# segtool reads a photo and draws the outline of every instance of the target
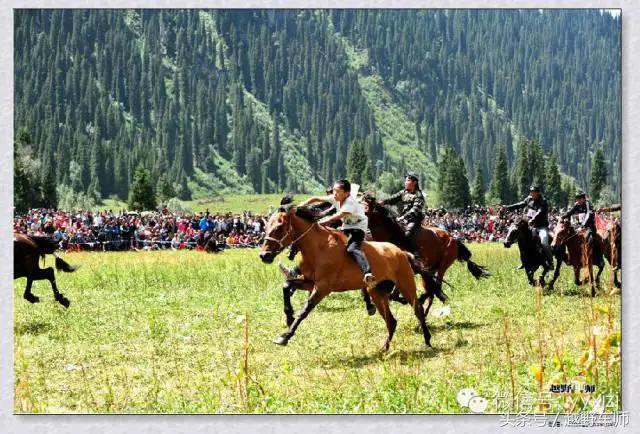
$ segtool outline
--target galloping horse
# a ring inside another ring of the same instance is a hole
[[[598,270],[595,280],[598,287],[600,287],[600,276],[604,267],[604,261],[602,256],[594,259],[593,250],[588,244],[584,234],[573,228],[568,220],[558,222],[556,226],[553,240],[551,244],[552,247],[561,246],[566,246],[568,255],[565,260],[567,264],[572,266],[574,270],[574,283],[579,286],[587,282],[580,279],[580,272],[582,268],[587,267],[591,289],[591,296],[595,298],[596,292],[596,287],[594,286],[593,265],[595,259]],[[594,242],[600,242],[597,238]]]
[[[437,273],[435,288],[430,288],[422,272],[423,283],[428,304],[426,308],[427,313],[435,295],[444,302],[447,298],[442,291],[442,284],[445,273],[455,260],[466,261],[469,272],[477,279],[486,278],[490,276],[485,267],[479,265],[471,260],[472,254],[462,242],[453,238],[447,231],[438,228],[421,226],[415,232],[416,242],[425,269],[430,272]],[[390,242],[405,250],[410,249],[409,244],[400,225],[396,222],[387,208],[377,202],[373,194],[365,193],[363,199],[366,206],[366,213],[372,238],[377,241]]]
[[[517,242],[519,248],[521,261],[523,265],[529,282],[532,286],[535,285],[534,274],[539,267],[544,268],[538,282],[543,288],[545,284],[545,277],[548,272],[553,266],[553,261],[549,262],[543,250],[539,239],[532,231],[529,227],[528,220],[524,218],[520,218],[514,223],[509,228],[504,245],[505,248],[510,248],[513,243]],[[553,290],[554,285],[559,273],[561,258],[556,258],[558,259],[553,280],[549,285],[549,289]]]
[[[305,280],[302,275],[301,278],[291,279],[286,279],[282,286],[284,311],[286,320],[286,325],[289,326],[294,322],[294,312],[291,303],[291,297],[297,289],[311,290],[313,286],[312,282]],[[331,209],[332,205],[328,203],[320,203],[322,204],[311,205],[307,208],[313,216],[313,220],[317,221]],[[369,315],[375,315],[376,311],[376,307],[371,301],[370,297],[364,285],[361,289],[362,297]],[[298,252],[297,245],[291,244],[288,259],[293,260]],[[293,197],[289,195],[283,197],[280,203],[281,206],[293,204]],[[341,222],[336,222],[329,227],[337,228]]]
[[[32,294],[31,289],[33,281],[46,279],[50,281],[53,291],[56,302],[57,301],[65,307],[69,307],[70,303],[68,299],[58,291],[55,280],[55,273],[52,267],[41,269],[38,263],[39,259],[47,254],[51,254],[56,257],[55,261],[56,269],[66,272],[73,272],[77,268],[70,265],[62,259],[56,256],[55,253],[57,246],[56,242],[47,237],[26,236],[21,234],[14,234],[14,279],[22,277],[27,277],[27,285],[24,294],[24,298],[30,302],[35,303],[39,301],[38,297]]]
[[[312,286],[309,298],[287,331],[275,340],[277,344],[286,345],[293,336],[297,328],[319,302],[330,293],[359,289],[363,286],[363,277],[359,268],[346,251],[346,236],[340,232],[322,226],[314,222],[313,215],[306,207],[282,206],[271,217],[267,225],[266,234],[260,255],[261,260],[266,263],[272,263],[274,259],[283,249],[292,244],[296,244],[302,255],[300,266],[303,275],[310,277]],[[421,327],[425,343],[429,347],[431,336],[425,320],[424,313],[417,299],[414,275],[410,262],[412,256],[390,243],[364,242],[362,248],[379,283],[368,291],[387,326],[388,336],[380,351],[387,351],[396,328],[397,322],[393,316],[389,306],[389,297],[394,284],[403,296],[413,307]]]

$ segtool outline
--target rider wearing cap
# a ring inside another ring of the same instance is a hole
[[[597,234],[595,224],[595,214],[593,206],[586,198],[586,194],[582,191],[578,191],[575,196],[576,201],[573,207],[564,214],[562,215],[562,219],[567,219],[574,215],[577,215],[580,228],[585,231],[587,243],[592,247],[595,257],[599,257],[601,253],[598,247],[598,243],[594,243],[594,238]]]
[[[504,209],[511,211],[512,210],[526,208],[526,214],[529,220],[529,225],[537,232],[541,242],[543,250],[549,261],[553,262],[553,257],[549,241],[549,232],[548,205],[547,201],[542,195],[539,186],[533,185],[529,188],[530,194],[523,200],[514,204],[505,206]]]
[[[417,260],[420,258],[415,239],[415,234],[421,223],[424,217],[425,199],[423,194],[419,187],[419,180],[418,175],[414,172],[408,172],[405,178],[404,189],[384,200],[379,202],[383,205],[391,205],[400,204],[400,215],[396,220],[404,230],[404,234],[409,243],[411,251],[415,254]]]

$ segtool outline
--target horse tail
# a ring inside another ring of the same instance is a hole
[[[72,272],[76,271],[78,267],[74,266],[71,265],[58,256],[56,256],[55,263],[56,269],[60,270],[64,272]]]
[[[486,270],[486,267],[477,264],[471,260],[472,253],[470,251],[460,240],[456,240],[457,245],[458,249],[458,254],[457,258],[459,261],[463,261],[467,262],[467,267],[469,271],[476,279],[487,278],[492,275]]]

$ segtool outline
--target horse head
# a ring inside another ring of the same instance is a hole
[[[259,255],[261,260],[265,263],[272,263],[276,256],[292,243],[293,239],[291,235],[292,228],[291,225],[291,215],[296,209],[291,202],[293,200],[287,195],[281,202],[281,206],[272,215],[269,219],[265,229],[265,235],[262,247]]]
[[[562,245],[569,238],[575,235],[575,229],[571,225],[569,220],[563,219],[558,222],[554,230],[553,237],[551,244],[551,247],[554,248],[557,246]]]
[[[525,234],[529,230],[528,225],[528,221],[525,219],[518,219],[517,221],[512,223],[509,227],[504,245],[505,248],[510,248],[512,244],[516,242],[520,236]]]
[[[381,205],[378,203],[374,194],[369,192],[363,192],[362,196],[362,200],[365,209],[365,213],[368,217],[372,214],[378,212],[378,209]]]

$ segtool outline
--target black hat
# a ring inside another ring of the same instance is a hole
[[[540,191],[541,191],[539,186],[537,185],[532,185],[529,190],[531,192],[536,192],[540,193]]]
[[[575,198],[586,198],[586,196],[585,192],[581,191],[578,191],[577,193],[576,191]]]
[[[405,176],[407,178],[413,179],[414,181],[419,182],[419,178],[417,173],[415,172],[409,171],[411,172],[407,172]]]

